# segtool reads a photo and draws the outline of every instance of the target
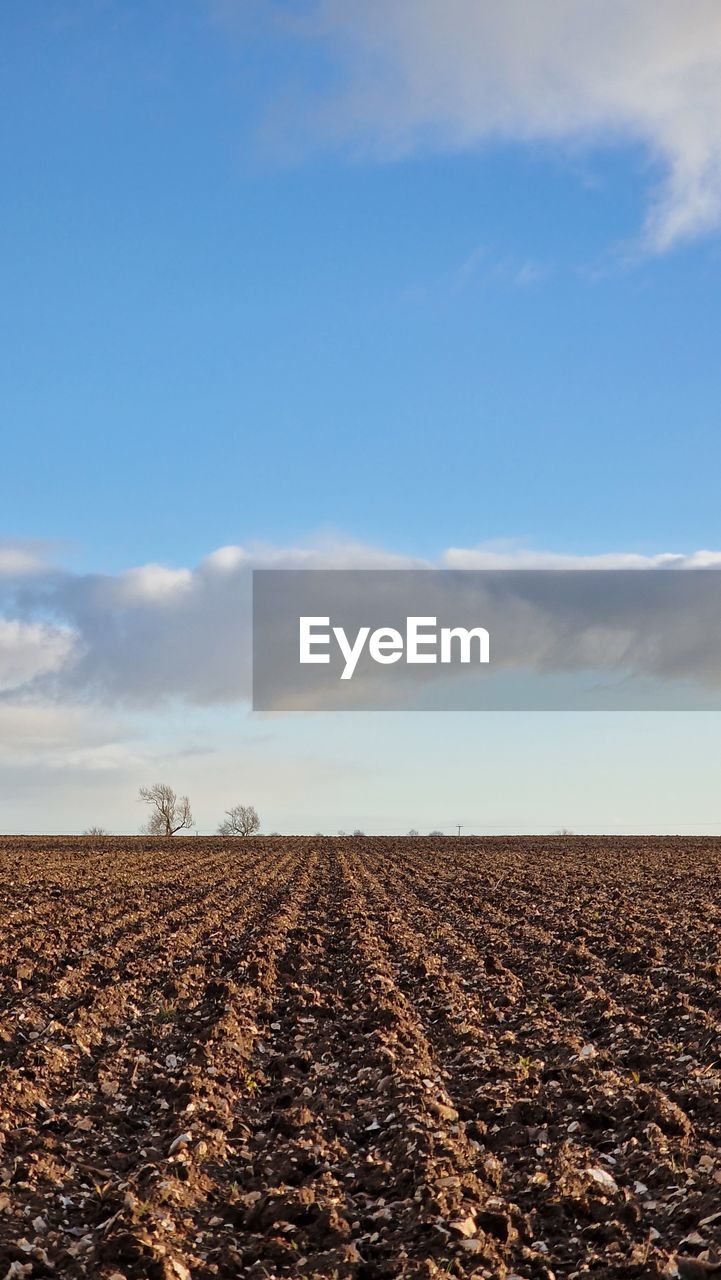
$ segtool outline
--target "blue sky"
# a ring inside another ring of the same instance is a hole
[[[714,6],[663,0],[657,23],[647,3],[608,5],[608,30],[595,31],[590,5],[564,52],[562,39],[537,55],[511,2],[491,31],[477,30],[467,0],[452,7],[369,0],[367,11],[335,0],[303,4],[40,0],[5,5],[0,15],[2,211],[0,317],[2,339],[0,508],[5,539],[54,543],[51,559],[72,573],[116,575],[151,562],[182,570],[227,544],[298,548],[325,539],[435,560],[448,548],[501,542],[567,554],[687,552],[721,547],[718,501],[721,297],[718,90],[704,79],[721,52]],[[278,758],[292,759],[341,726],[326,716],[326,729],[273,726]],[[204,742],[253,742],[253,720],[232,701],[222,725],[198,730]],[[358,821],[402,826],[412,806],[412,776],[398,811],[358,798]],[[174,713],[149,709],[129,737],[176,739]],[[577,732],[557,716],[550,731],[561,776]],[[516,728],[520,765],[508,764],[505,786],[532,770],[521,728]],[[117,797],[153,759],[147,747],[117,780]],[[310,815],[291,808],[286,821],[323,824],[323,803],[315,798]],[[401,753],[415,734],[403,717],[390,731]],[[490,722],[454,729],[443,732],[486,740]],[[564,20],[560,0],[545,0],[547,27]],[[592,789],[575,821],[603,809]],[[524,815],[505,804],[501,821],[513,827]],[[629,64],[616,51],[618,33],[628,36]],[[648,805],[625,820],[653,823]],[[75,821],[74,800],[56,821]]]
[[[2,321],[5,358],[1,412],[8,429],[3,512],[12,533],[69,540],[80,563],[109,568],[148,558],[184,563],[225,542],[261,538],[288,542],[324,525],[415,553],[505,536],[570,550],[685,549],[719,541],[715,471],[721,379],[716,336],[721,324],[721,258],[713,237],[628,264],[623,250],[637,233],[654,170],[634,146],[584,152],[488,143],[468,154],[415,154],[399,160],[362,158],[309,141],[303,154],[283,155],[280,95],[289,49],[265,23],[239,31],[201,4],[42,4],[4,8]],[[297,42],[293,77],[312,76],[313,51]]]

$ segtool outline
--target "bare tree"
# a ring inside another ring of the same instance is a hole
[[[260,822],[256,809],[251,805],[238,804],[226,812],[226,818],[220,823],[217,834],[225,836],[250,836],[259,830]]]
[[[178,796],[172,788],[166,784],[157,783],[150,787],[140,787],[139,792],[139,800],[151,806],[151,813],[144,830],[146,834],[170,837],[180,830],[193,828],[194,822],[188,796]]]
[[[363,830],[356,828],[353,832],[353,836],[357,838],[358,837],[363,837],[365,834]]]
[[[419,832],[417,829],[411,828],[407,833],[408,836],[415,837],[419,836]]]
[[[428,833],[432,837],[439,837],[444,835],[443,831],[437,829],[432,831]]]
[[[109,833],[104,827],[97,825],[93,825],[83,832],[83,836],[94,837],[101,837],[109,835]]]

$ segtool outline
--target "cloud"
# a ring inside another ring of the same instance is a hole
[[[105,768],[111,756],[116,763],[130,752],[126,745],[129,729],[109,716],[104,708],[90,708],[60,701],[54,703],[40,702],[16,697],[0,701],[0,767],[7,768],[43,767],[52,770],[74,768],[81,762],[85,768]]]
[[[174,569],[158,564],[152,564],[129,570],[121,574],[117,583],[116,592],[119,599],[131,604],[149,601],[155,604],[175,601],[192,587],[192,573],[187,569]]]
[[[684,240],[717,230],[721,221],[721,8],[716,0],[549,0],[537,5],[524,0],[370,0],[315,0],[307,19],[289,18],[296,28],[326,46],[334,69],[326,101],[316,103],[314,125],[330,138],[350,143],[382,157],[400,158],[418,149],[469,150],[492,140],[560,145],[642,145],[661,176],[651,195],[643,233],[646,248],[660,253]]]
[[[43,572],[47,569],[51,546],[38,540],[4,539],[0,543],[0,579],[9,578]]]
[[[26,684],[41,676],[67,668],[77,654],[77,637],[72,628],[0,618],[0,691],[16,688]]]
[[[80,574],[52,566],[39,573],[36,565],[5,580],[0,595],[0,694],[7,704],[22,695],[24,705],[98,705],[149,710],[178,703],[208,708],[249,702],[251,682],[252,569],[446,569],[450,570],[617,569],[672,571],[721,569],[721,552],[704,550],[689,554],[612,553],[582,556],[528,550],[511,544],[490,544],[472,548],[449,548],[432,561],[328,537],[307,547],[225,546],[207,555],[195,567],[140,566],[115,574]],[[583,575],[570,575],[576,585],[561,597],[539,598],[534,581],[513,578],[514,596],[504,653],[511,666],[528,661],[539,670],[575,670],[604,654],[606,663],[663,676],[689,676],[711,684],[721,683],[716,638],[721,627],[714,608],[698,608],[705,585],[678,616],[665,618],[665,589],[638,584],[628,601],[600,574],[592,582]],[[97,762],[113,761],[115,748],[104,742]],[[522,639],[525,631],[537,639],[532,653]],[[569,626],[577,637],[572,650],[568,646]]]
[[[610,570],[633,569],[702,569],[721,568],[721,552],[701,551],[689,554],[663,553],[648,555],[633,553],[603,553],[583,556],[518,548],[504,551],[482,547],[469,549],[451,548],[443,553],[442,562],[445,568],[464,570],[503,569],[599,569]]]
[[[5,620],[0,622],[0,691],[24,689],[41,697],[72,697],[147,708],[178,698],[202,706],[247,700],[250,690],[251,577],[253,568],[384,568],[421,566],[423,561],[329,537],[310,547],[280,548],[262,545],[220,547],[191,568],[173,568],[153,563],[114,574],[75,574],[55,568],[18,572],[4,584]]]

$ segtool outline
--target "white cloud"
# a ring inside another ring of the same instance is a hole
[[[130,603],[146,601],[156,604],[175,600],[192,586],[192,573],[187,569],[174,569],[158,564],[153,563],[126,571],[119,576],[117,586],[118,597]]]
[[[24,685],[40,676],[56,672],[67,666],[77,654],[77,637],[73,630],[67,627],[0,618],[0,692]]]
[[[55,569],[39,575],[34,568],[6,590],[5,618],[0,620],[0,693],[24,692],[26,699],[64,703],[81,702],[149,709],[176,702],[208,707],[247,702],[250,690],[251,658],[251,577],[253,568],[318,569],[625,569],[688,570],[721,567],[721,552],[704,550],[689,554],[663,553],[652,555],[616,552],[583,556],[529,550],[510,544],[487,544],[474,548],[450,547],[432,561],[328,537],[319,544],[305,547],[227,546],[207,555],[193,568],[148,564],[113,575],[83,575]],[[602,611],[603,601],[579,586],[578,593],[591,625],[594,609]],[[697,667],[717,670],[703,643],[693,660]],[[97,766],[113,765],[115,748],[104,742]]]
[[[721,7],[716,0],[547,0],[444,0],[316,0],[304,30],[327,45],[333,61],[344,69],[340,89],[316,112],[316,127],[384,156],[399,157],[421,148],[469,150],[491,139],[559,144],[640,144],[660,169],[661,178],[653,192],[644,230],[645,247],[660,252],[683,240],[718,229],[721,219]]]
[[[47,569],[47,545],[39,541],[3,539],[0,543],[0,579],[39,573]]]
[[[220,573],[232,572],[243,566],[249,555],[243,548],[233,545],[228,545],[217,549],[211,553],[203,560],[202,564],[212,571]]]
[[[481,546],[477,548],[451,548],[443,553],[442,562],[445,568],[465,570],[506,569],[590,569],[608,570],[629,569],[686,569],[721,568],[721,552],[700,551],[689,554],[663,553],[652,555],[617,552],[586,555],[575,555],[519,548],[505,551]]]
[[[62,703],[42,703],[15,698],[0,701],[0,759],[3,763],[42,759],[58,759],[61,753],[87,747],[103,747],[117,738],[119,726],[109,719],[105,712]]]

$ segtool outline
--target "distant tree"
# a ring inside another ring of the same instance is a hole
[[[419,836],[419,832],[417,829],[411,828],[407,833],[408,836],[415,837]]]
[[[428,834],[432,837],[439,837],[444,835],[444,832],[440,830],[433,830]]]
[[[140,787],[138,799],[151,807],[150,817],[142,830],[149,835],[170,837],[180,830],[193,828],[194,823],[188,796],[178,796],[172,788],[166,784],[157,783],[149,787]]]
[[[259,830],[260,822],[256,809],[251,805],[238,804],[226,812],[226,818],[220,823],[217,834],[225,836],[250,836]]]
[[[353,832],[353,836],[356,837],[361,837],[365,834],[362,830],[357,828]]]
[[[562,827],[553,833],[554,835],[565,836],[569,836],[574,834],[572,830],[566,827]]]
[[[83,832],[83,836],[94,837],[101,837],[109,835],[109,832],[102,826],[95,825],[90,827]]]

